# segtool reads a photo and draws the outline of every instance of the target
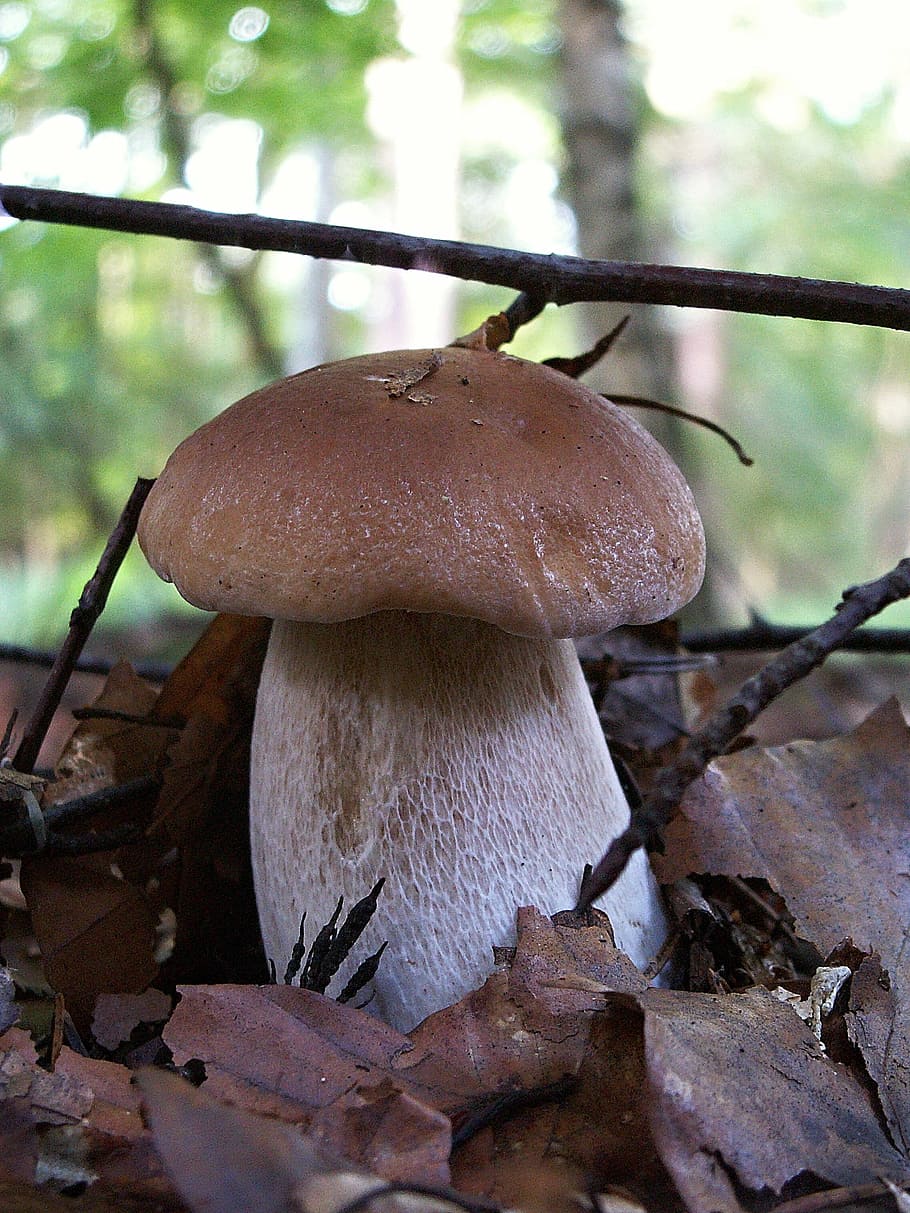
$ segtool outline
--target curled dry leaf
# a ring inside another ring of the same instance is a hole
[[[856,971],[851,985],[847,1023],[849,1038],[860,1050],[870,1077],[876,1085],[889,1129],[897,1145],[910,1157],[910,997],[910,965],[905,961],[897,966],[894,980],[883,970],[880,958],[874,955],[863,960]]]
[[[668,882],[692,872],[763,878],[783,897],[795,918],[797,932],[827,954],[848,937],[862,950],[879,954],[888,989],[877,991],[867,981],[864,995],[851,999],[852,1032],[878,1089],[893,1137],[905,1150],[910,1139],[910,913],[910,855],[907,844],[910,797],[910,731],[895,700],[887,702],[850,734],[823,742],[797,742],[769,749],[750,749],[715,760],[685,795],[679,815],[666,830],[666,854],[654,860],[660,878]]]
[[[57,777],[46,791],[45,804],[57,803],[164,769],[164,785],[158,796],[154,829],[148,838],[110,853],[75,857],[38,855],[23,863],[22,882],[50,984],[65,997],[67,1008],[81,1031],[88,1030],[98,993],[140,994],[158,974],[159,924],[167,910],[177,911],[178,949],[170,979],[189,969],[213,979],[224,976],[217,958],[255,954],[241,975],[264,976],[249,875],[245,818],[246,760],[256,679],[268,628],[263,621],[218,617],[157,697],[124,663],[114,668],[94,706],[130,718],[90,717],[77,726],[58,764]],[[140,804],[130,804],[99,823],[104,827],[148,817],[156,797],[152,794]],[[175,842],[183,845],[180,865],[167,861]],[[216,806],[222,817],[211,825]]]
[[[231,767],[230,751],[238,747],[246,758],[257,684],[269,632],[269,620],[218,614],[166,682],[155,707],[155,717],[162,720],[179,719],[184,725],[169,747],[167,768],[153,826],[177,845],[206,825],[213,809],[212,785],[224,767]]]
[[[86,856],[78,860],[67,857],[43,857],[23,866],[23,887],[31,908],[48,980],[65,997],[67,1009],[82,1032],[89,1027],[96,997],[100,991],[138,993],[147,987],[159,971],[154,957],[158,917],[144,891],[111,870],[110,857]]]
[[[138,1078],[156,1147],[175,1186],[191,1210],[208,1213],[237,1213],[248,1210],[260,1213],[286,1213],[295,1185],[326,1168],[314,1147],[291,1127],[224,1106],[176,1076],[160,1071],[146,1070]]]

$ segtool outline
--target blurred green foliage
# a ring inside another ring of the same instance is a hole
[[[276,256],[201,253],[190,244],[13,223],[0,234],[0,639],[54,644],[136,475],[153,475],[179,439],[225,404],[269,377],[272,357],[289,366],[298,331],[320,313],[320,339],[330,356],[359,350],[373,322],[370,303],[328,307],[317,273],[303,283]],[[0,3],[0,170],[5,180],[156,198],[186,189],[215,124],[233,120],[221,149],[225,210],[252,206],[300,160],[280,205],[305,219],[347,203],[379,217],[391,187],[388,151],[369,123],[368,69],[380,59],[404,57],[394,0],[210,0],[5,0]],[[745,473],[714,439],[689,433],[681,456],[696,486],[713,535],[719,608],[739,616],[747,602],[785,621],[825,612],[842,585],[876,575],[906,550],[910,433],[910,351],[904,335],[755,317],[676,314],[666,316],[680,349],[680,405],[708,411],[736,433],[758,461]],[[648,65],[657,59],[646,22],[629,21],[644,107],[639,189],[654,259],[902,285],[910,278],[910,156],[893,118],[907,97],[888,81],[846,121],[809,96],[790,123],[769,118],[768,93],[779,87],[776,62],[765,60],[692,119],[648,103]],[[560,14],[556,0],[465,0],[453,52],[464,86],[460,211],[465,238],[528,246],[521,166],[561,168],[558,113]],[[131,558],[106,614],[115,627],[144,623],[177,598]],[[568,351],[573,343],[570,314],[547,314],[515,347],[528,355]],[[469,284],[458,293],[458,325],[465,330],[508,301],[501,292]],[[557,196],[542,240],[572,237]],[[327,163],[332,197],[321,201],[312,170]],[[705,0],[692,14],[691,38],[704,38]],[[820,21],[827,16],[807,1],[793,8]],[[652,2],[628,0],[631,18]]]

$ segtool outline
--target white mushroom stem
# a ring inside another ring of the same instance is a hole
[[[381,875],[387,879],[373,920],[363,938],[362,955],[389,940],[376,980],[375,1011],[404,1031],[481,983],[492,968],[492,946],[513,943],[516,908],[530,904],[549,914],[574,905],[584,863],[595,862],[630,818],[572,642],[522,638],[474,619],[387,611],[340,624],[275,622],[259,690],[252,748],[251,837],[256,893],[266,950],[282,973],[306,910],[310,937],[328,919],[340,894],[349,908]],[[666,935],[658,890],[645,856],[640,851],[602,905],[612,920],[617,943],[640,965],[650,959]]]

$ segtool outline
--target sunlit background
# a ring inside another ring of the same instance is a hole
[[[612,35],[611,5],[563,0],[298,0],[247,6],[190,0],[14,0],[0,4],[0,178],[5,181],[477,241],[536,251],[604,255],[907,286],[910,282],[910,11],[905,0],[687,0],[626,0]],[[5,221],[0,236],[0,641],[53,646],[136,475],[155,475],[174,444],[206,418],[264,380],[330,358],[375,349],[444,343],[511,301],[507,292],[415,273]],[[629,356],[601,369],[600,386],[654,394],[728,426],[756,460],[746,471],[718,439],[686,425],[661,430],[695,486],[710,535],[711,578],[692,619],[739,625],[752,609],[779,622],[809,622],[826,614],[844,586],[880,574],[906,552],[910,527],[910,357],[906,335],[870,329],[695,311],[633,309]],[[135,656],[168,651],[161,615],[182,611],[178,598],[131,556],[104,618],[114,645]],[[575,352],[625,308],[547,310],[513,347],[530,357]],[[618,201],[608,209],[584,183],[602,179]]]

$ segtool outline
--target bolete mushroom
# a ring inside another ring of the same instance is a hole
[[[629,816],[571,638],[666,617],[693,596],[703,576],[704,534],[690,490],[666,451],[627,414],[559,371],[483,348],[449,348],[370,355],[320,366],[272,384],[244,398],[186,439],[172,455],[145,504],[138,535],[150,564],[191,602],[206,609],[270,616],[275,620],[258,693],[251,758],[251,842],[257,901],[266,949],[281,971],[297,938],[303,911],[312,925],[327,921],[341,893],[350,905],[382,875],[387,880],[365,943],[390,941],[375,982],[377,1011],[404,1030],[480,983],[492,965],[491,945],[511,942],[517,906],[533,903],[548,914],[574,904],[584,863],[596,861]],[[604,902],[619,944],[639,964],[651,957],[666,932],[660,898],[645,856],[639,853]]]

